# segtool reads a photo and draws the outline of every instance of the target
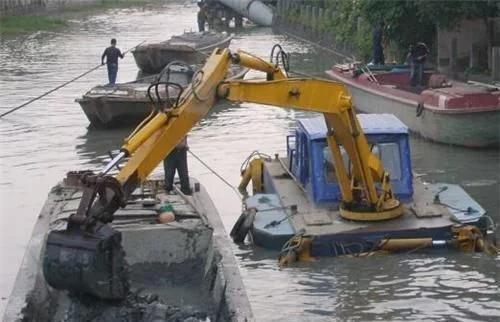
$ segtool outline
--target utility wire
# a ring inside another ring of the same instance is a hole
[[[102,64],[100,64],[70,80],[46,92],[28,101],[1,114],[0,113],[0,118],[13,112],[34,102],[48,95],[69,84],[79,79],[96,70],[102,66]],[[140,45],[146,41],[144,41],[122,53],[125,54],[134,49]]]

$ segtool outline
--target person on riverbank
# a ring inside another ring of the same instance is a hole
[[[407,60],[410,64],[410,85],[413,87],[419,86],[423,86],[423,75],[424,65],[426,60],[429,53],[428,48],[424,42],[419,42],[414,46],[410,44],[409,51],[407,56]]]
[[[114,38],[110,40],[111,46],[106,48],[102,55],[101,60],[102,65],[105,65],[104,59],[106,56],[106,61],[108,73],[109,84],[115,84],[118,70],[118,56],[123,60],[124,56],[121,52],[116,46],[117,41]]]
[[[373,61],[374,66],[375,65],[383,65],[385,64],[385,60],[382,43],[383,39],[383,33],[385,24],[386,23],[382,22],[373,30],[372,39]]]
[[[199,10],[197,14],[197,20],[199,32],[204,32],[205,30],[205,24],[207,19],[206,14],[206,5],[203,1],[199,1],[198,4]]]
[[[189,148],[187,142],[187,137],[184,137],[181,141],[164,160],[165,186],[165,190],[170,193],[173,189],[174,179],[176,169],[180,180],[181,188],[181,192],[186,195],[191,195],[192,193],[190,186],[188,169],[187,156],[187,151]]]

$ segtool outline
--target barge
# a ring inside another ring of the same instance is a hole
[[[328,76],[346,84],[353,96],[354,102],[358,110],[367,113],[387,113],[394,114],[408,126],[410,130],[430,140],[447,144],[478,148],[500,146],[500,89],[473,85],[456,81],[451,82],[442,76],[429,71],[424,72],[425,86],[417,87],[410,87],[410,73],[408,68],[395,68],[389,71],[361,68],[356,64],[340,64],[325,72]]]
[[[145,43],[137,47],[132,51],[136,64],[141,71],[148,74],[153,74],[160,73],[166,65],[175,60],[180,60],[188,64],[199,64],[203,62],[210,53],[216,48],[227,48],[233,37],[225,33],[203,32],[187,32],[181,35],[174,36],[167,40],[159,43]]]
[[[65,227],[69,215],[75,212],[83,193],[70,176],[52,189],[38,219],[7,305],[3,321],[186,321],[253,321],[253,315],[228,238],[216,209],[204,188],[192,178],[194,184],[192,196],[185,196],[179,191],[167,195],[162,188],[164,180],[150,179],[133,193],[126,206],[115,213],[115,219],[112,226],[121,233],[122,243],[128,268],[130,289],[125,300],[104,300],[85,295],[78,296],[54,289],[48,285],[42,273],[43,247],[47,232]],[[158,223],[159,214],[167,204],[175,215],[175,220],[167,223]]]
[[[408,127],[393,115],[385,114],[359,114],[358,118],[372,151],[384,164],[390,175],[393,191],[404,206],[403,215],[398,218],[382,221],[357,221],[344,219],[338,210],[341,202],[340,188],[336,178],[332,155],[327,144],[325,119],[320,117],[298,120],[295,133],[287,137],[287,155],[283,157],[277,155],[273,158],[255,153],[246,160],[240,190],[246,194],[246,186],[251,179],[254,193],[243,200],[245,210],[231,232],[234,241],[243,242],[247,233],[254,244],[266,248],[281,251],[281,261],[284,266],[293,258],[306,258],[321,256],[360,255],[383,250],[408,250],[422,248],[444,248],[453,246],[464,250],[475,251],[479,243],[474,239],[492,232],[493,225],[482,207],[457,184],[425,183],[412,173]],[[346,168],[351,168],[346,153],[342,149],[342,155]],[[491,245],[482,249],[496,253],[496,247]]]
[[[134,81],[113,85],[99,85],[92,88],[81,97],[76,99],[90,123],[90,126],[96,128],[111,128],[135,125],[148,116],[153,110],[151,101],[148,95],[148,90],[153,83],[158,82],[169,82],[178,84],[185,88],[190,82],[192,77],[195,72],[196,67],[190,66],[189,68],[176,66],[176,69],[172,69],[168,76],[159,77],[160,74],[156,75],[147,76]],[[234,66],[229,70],[228,79],[242,79],[249,69]],[[168,87],[169,99],[175,100],[179,94],[178,88]],[[159,93],[162,99],[166,99],[165,88]]]

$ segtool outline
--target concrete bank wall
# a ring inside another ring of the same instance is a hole
[[[300,37],[317,44],[335,51],[342,55],[351,56],[355,54],[355,47],[350,45],[336,43],[335,39],[335,35],[328,27],[328,22],[335,18],[335,13],[332,9],[327,9],[317,6],[309,5],[302,1],[298,0],[278,0],[276,10],[273,21],[273,27],[277,30],[291,35]]]
[[[32,13],[40,13],[46,11],[53,11],[62,10],[67,7],[76,7],[80,6],[106,2],[105,0],[0,0],[0,16],[14,15]]]
[[[463,72],[468,68],[477,68],[481,70],[488,69],[492,71],[492,77],[497,80],[500,78],[500,63],[498,56],[498,52],[500,48],[500,18],[489,18],[486,22],[482,19],[470,20],[463,20],[451,30],[437,28],[437,45],[438,67],[441,72],[453,75],[454,73]]]

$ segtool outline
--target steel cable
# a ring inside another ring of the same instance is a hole
[[[36,101],[42,98],[75,81],[81,78],[103,66],[104,65],[100,64],[96,66],[87,71],[68,81],[42,94],[16,107],[12,108],[6,112],[0,114],[0,118],[9,114]],[[140,45],[146,41],[144,41],[124,52],[122,53],[125,54],[134,49]]]
[[[188,152],[206,168],[211,172],[235,192],[240,200],[242,200],[241,194],[239,192],[236,187],[235,187],[230,183],[216,171],[212,168],[199,157],[189,149],[188,148]]]

